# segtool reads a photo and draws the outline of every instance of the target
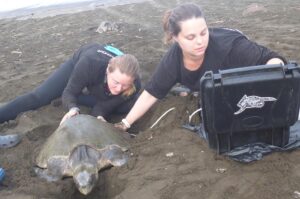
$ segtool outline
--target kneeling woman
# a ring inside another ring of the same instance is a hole
[[[81,47],[78,51],[74,53],[73,57],[64,63],[39,86],[32,91],[16,98],[0,107],[0,123],[14,119],[21,113],[27,111],[36,109],[48,104],[53,100],[61,96],[63,103],[68,109],[68,111],[63,118],[61,122],[75,115],[79,114],[79,105],[84,105],[92,108],[91,115],[103,120],[113,113],[127,113],[136,100],[139,91],[141,87],[141,82],[139,76],[139,64],[136,58],[132,55],[123,53],[117,49],[110,46],[105,46],[97,44],[89,44]]]

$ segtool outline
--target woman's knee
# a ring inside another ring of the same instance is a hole
[[[50,104],[50,103],[53,99],[46,95],[40,94],[36,92],[33,91],[31,92],[26,95],[24,95],[23,100],[27,103],[25,104],[32,106],[30,107],[38,108],[45,105]]]

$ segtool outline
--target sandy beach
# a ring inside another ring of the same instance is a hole
[[[170,94],[158,103],[129,130],[137,136],[131,140],[131,156],[127,165],[119,168],[113,167],[100,172],[100,178],[94,190],[87,196],[81,195],[76,188],[71,177],[57,182],[48,182],[37,177],[33,170],[36,157],[47,138],[57,127],[65,111],[58,99],[49,105],[36,110],[24,113],[14,120],[0,124],[1,135],[19,133],[24,137],[16,147],[0,150],[0,166],[6,170],[6,178],[0,186],[0,198],[7,199],[60,198],[69,199],[92,198],[115,199],[193,199],[197,198],[214,199],[269,199],[300,198],[300,150],[270,154],[258,161],[247,164],[240,163],[218,154],[209,148],[207,143],[196,134],[180,127],[188,121],[188,117],[197,107],[197,96],[178,97]],[[186,0],[150,0],[144,2],[110,6],[99,6],[95,9],[40,18],[36,17],[1,19],[0,24],[0,69],[0,102],[4,103],[36,87],[63,62],[67,59],[82,45],[95,42],[111,44],[137,57],[142,68],[143,83],[147,82],[159,61],[169,47],[162,42],[163,36],[161,21],[163,12]],[[275,0],[264,1],[260,0],[254,2],[250,0],[239,1],[213,0],[193,0],[203,7],[209,27],[227,27],[241,30],[251,39],[278,52],[290,60],[300,61],[300,6],[297,1],[287,0],[283,2]],[[96,31],[102,21],[117,23],[120,29],[100,33]],[[152,129],[149,128],[163,113],[172,107],[176,107]],[[199,123],[199,118],[194,117],[192,122]],[[83,109],[83,113],[88,113],[88,109]],[[37,16],[33,12],[30,16]]]

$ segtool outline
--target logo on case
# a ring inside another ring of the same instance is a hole
[[[240,109],[233,114],[237,115],[241,113],[247,109],[252,108],[262,108],[265,104],[265,102],[270,101],[276,101],[277,99],[273,97],[261,97],[253,95],[251,96],[244,95],[240,101],[239,101],[237,105]]]

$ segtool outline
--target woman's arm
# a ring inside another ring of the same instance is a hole
[[[92,78],[90,74],[96,73],[94,71],[90,71],[91,69],[89,59],[85,57],[82,57],[75,63],[74,68],[68,81],[67,85],[64,90],[62,96],[62,101],[64,106],[69,110],[74,107],[78,107],[77,104],[77,99],[78,95],[80,95],[84,87],[88,85],[88,81]]]
[[[88,78],[89,80],[88,73],[89,71],[86,69],[88,65],[88,63],[86,59],[82,59],[78,61],[75,65],[66,87],[63,92],[62,96],[62,100],[63,104],[68,110],[68,111],[61,120],[60,125],[66,120],[74,116],[79,114],[80,112],[79,108],[77,104],[77,97],[82,91],[82,90],[87,84]]]
[[[140,96],[137,100],[133,107],[128,114],[125,119],[127,120],[130,125],[132,124],[146,113],[152,106],[157,100],[157,99],[145,90],[144,90]]]
[[[125,126],[121,124],[121,125],[118,124],[115,126],[121,129],[126,130],[131,127],[129,126],[131,125],[145,114],[152,106],[158,99],[145,90],[144,90],[137,100],[136,102],[128,114],[125,119],[122,120],[123,124],[124,122],[126,123]]]
[[[284,57],[280,55],[276,52],[264,46],[260,45],[255,42],[251,41],[246,38],[243,38],[236,41],[235,41],[229,54],[227,57],[228,61],[228,65],[233,66],[239,67],[246,66],[258,65],[269,64],[273,64],[286,63],[286,61]]]

